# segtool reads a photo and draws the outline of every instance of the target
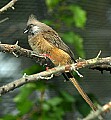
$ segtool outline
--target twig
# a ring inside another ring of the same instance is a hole
[[[10,2],[0,9],[0,14],[7,10],[9,8],[10,8],[14,9],[13,5],[18,1],[16,0],[11,0]]]
[[[106,104],[102,107],[100,107],[96,112],[92,112],[85,118],[81,120],[94,120],[100,115],[103,113],[105,113],[109,111],[110,109],[111,111],[111,100],[110,102]]]
[[[101,54],[101,50],[100,50],[96,58],[97,60]]]
[[[2,20],[0,20],[0,24],[4,22],[10,18],[7,17]]]

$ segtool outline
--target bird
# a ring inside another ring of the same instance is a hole
[[[48,57],[54,65],[55,66],[69,65],[76,62],[74,55],[70,48],[65,44],[57,32],[52,28],[44,23],[40,22],[35,16],[36,15],[31,14],[29,17],[26,27],[23,32],[28,34],[28,40],[29,44],[33,51],[37,53],[38,54],[43,55]],[[64,79],[69,79],[76,88],[80,94],[89,105],[92,109],[94,111],[98,110],[97,109],[97,108],[93,103],[86,93],[81,87],[71,72],[64,72],[63,75],[66,78]]]

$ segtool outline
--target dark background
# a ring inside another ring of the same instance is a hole
[[[84,40],[83,42],[85,54],[87,59],[96,57],[100,50],[102,51],[101,57],[103,57],[110,56],[111,46],[111,1],[109,0],[92,0],[94,1],[88,0],[66,0],[70,3],[75,4],[79,4],[87,13],[87,22],[84,29],[82,30],[78,29],[74,29],[74,32],[76,32],[81,35]],[[27,36],[23,34],[23,30],[26,26],[26,24],[28,17],[32,13],[36,15],[39,20],[48,19],[50,19],[49,15],[47,13],[47,7],[44,1],[45,0],[21,0],[23,1],[19,1],[14,5],[15,9],[16,10],[9,9],[2,14],[0,16],[0,20],[5,19],[3,18],[9,17],[9,20],[5,21],[5,22],[0,24],[0,41],[3,43],[11,44],[15,44],[17,40],[18,41],[20,46],[26,48],[30,49],[30,48],[27,41]],[[104,71],[104,74],[102,74],[98,71],[94,70],[85,69],[81,70],[81,72],[84,76],[84,77],[80,83],[81,85],[87,93],[93,93],[98,100],[103,104],[107,103],[111,98],[111,74],[108,72]],[[16,58],[12,55],[1,53],[0,54],[0,86],[1,86],[6,83],[21,77],[23,74],[23,70],[36,63],[34,61],[23,57]],[[16,109],[15,111],[14,108],[15,104],[12,101],[14,96],[19,89],[19,88],[12,92],[8,93],[2,97],[3,99],[1,103],[0,104],[0,116],[1,116],[5,113],[10,113],[8,112],[16,113]],[[75,89],[71,84],[72,83],[64,83],[63,81],[57,80],[50,80],[55,84],[56,84],[62,88],[60,89],[65,89],[69,91],[71,93],[76,95],[78,93]],[[71,112],[73,113],[66,114],[68,115],[63,119],[69,120],[69,118],[71,119],[75,119],[76,117],[76,113]],[[4,0],[0,1],[0,8],[2,7],[10,1],[8,0]],[[50,95],[53,96],[56,94],[55,91],[50,91]],[[110,120],[111,116],[110,112],[105,119]],[[65,31],[61,29],[61,31],[56,30],[61,33]],[[52,17],[51,17],[52,20],[54,18]],[[54,28],[54,25],[51,26]],[[72,49],[73,51],[73,46]]]

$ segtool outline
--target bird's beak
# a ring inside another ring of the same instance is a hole
[[[25,34],[29,32],[29,28],[27,27],[25,28],[23,33]]]

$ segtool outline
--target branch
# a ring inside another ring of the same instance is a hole
[[[81,120],[94,120],[100,115],[103,113],[109,112],[110,109],[111,111],[111,100],[110,102],[106,104],[102,107],[98,108],[98,110],[94,112],[92,112],[85,118]]]
[[[48,64],[48,67],[54,67],[54,66],[50,60],[51,59],[46,58],[48,57],[41,56],[36,53],[33,51],[27,49],[21,48],[23,47],[18,46],[18,41],[15,45],[3,44],[0,43],[0,52],[4,52],[5,54],[5,52],[10,53],[17,57],[22,56],[30,58],[34,60],[41,65],[45,65],[47,66]],[[74,67],[77,69],[84,68],[82,67],[87,67],[91,69],[94,69],[102,71],[104,70],[111,71],[111,57],[102,58],[96,57],[97,58],[89,59],[90,60],[80,59],[76,60],[77,62],[76,66]]]
[[[30,75],[28,76],[29,75],[24,75],[23,77],[19,79],[14,81],[15,82],[8,83],[8,84],[1,87],[0,88],[0,95],[4,94],[10,91],[15,89],[16,88],[21,86],[27,83],[37,81],[37,80],[50,78],[50,80],[53,76],[55,74],[59,72],[63,72],[67,70],[73,70],[75,65],[76,64],[73,64],[69,66],[68,65],[64,66],[60,66],[50,69],[46,71],[41,72],[37,74]],[[49,77],[50,76],[52,77]]]
[[[7,10],[9,8],[10,8],[14,9],[13,5],[18,1],[16,0],[11,0],[9,3],[0,9],[0,14]]]
[[[47,66],[48,63],[49,67],[53,67],[53,65],[49,59],[44,57],[45,56],[41,56],[36,53],[33,51],[27,49],[21,48],[23,47],[18,46],[18,42],[14,45],[4,44],[0,44],[0,52],[9,53],[13,54],[15,57],[23,56],[29,58],[33,59],[34,60],[41,65],[43,65]]]
[[[80,59],[76,61],[78,62],[70,65],[62,66],[60,66],[56,67],[43,72],[40,72],[40,73],[28,76],[26,76],[8,84],[1,87],[0,88],[0,95],[1,95],[15,89],[16,88],[21,86],[27,83],[36,81],[40,79],[50,79],[53,77],[50,75],[53,75],[59,72],[65,72],[75,70],[73,71],[77,72],[79,76],[82,76],[78,73],[77,68],[78,69],[85,67],[92,68],[90,67],[98,66],[98,65],[103,67],[103,69],[107,69],[105,67],[106,65],[108,69],[109,68],[110,71],[111,69],[111,57],[101,58],[97,58],[97,57],[93,59],[86,60]],[[48,59],[51,62],[48,58],[44,58],[44,56],[41,56],[37,54],[30,50],[25,49],[17,45],[19,44],[17,43],[15,45],[1,44],[0,45],[0,50],[1,52],[5,52],[10,53],[16,56],[16,57],[20,56],[24,56],[35,60],[39,63],[41,60],[42,62],[42,64],[47,63]],[[50,66],[50,64],[47,65]],[[50,76],[52,77],[49,77]]]

